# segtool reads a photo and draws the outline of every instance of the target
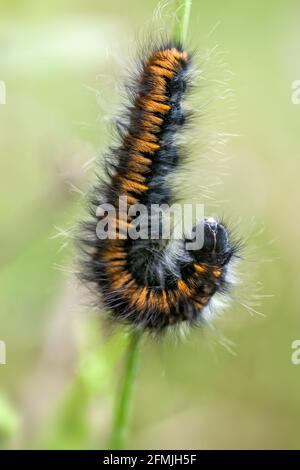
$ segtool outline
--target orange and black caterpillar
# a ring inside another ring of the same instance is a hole
[[[99,204],[108,203],[119,209],[119,196],[127,196],[128,205],[143,204],[149,208],[152,204],[172,204],[174,200],[166,178],[180,163],[180,150],[177,144],[177,132],[185,125],[187,117],[181,105],[183,95],[188,87],[191,56],[178,44],[170,43],[154,49],[142,60],[140,70],[130,93],[130,105],[122,121],[118,121],[119,145],[111,149],[105,161],[106,181],[102,181],[94,188],[90,203],[92,219],[85,224],[85,234],[82,241],[85,257],[82,276],[86,280],[95,284],[97,291],[115,319],[135,327],[160,331],[171,325],[183,323],[196,324],[204,317],[204,313],[216,293],[225,292],[228,286],[227,275],[229,263],[236,254],[237,248],[230,240],[225,225],[210,218],[204,220],[204,243],[202,248],[195,251],[188,248],[188,243],[193,237],[175,242],[164,240],[162,236],[158,239],[132,239],[125,237],[99,239],[96,234],[96,227],[100,217],[96,214]],[[119,234],[133,223],[133,217],[122,216],[117,212],[113,222]]]

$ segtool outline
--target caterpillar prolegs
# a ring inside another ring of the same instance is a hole
[[[171,204],[175,200],[167,179],[181,161],[180,147],[177,142],[178,131],[183,128],[188,117],[182,106],[182,99],[189,85],[189,74],[192,58],[179,44],[169,43],[154,49],[142,60],[140,71],[130,95],[130,104],[122,120],[118,121],[119,145],[111,149],[106,159],[106,180],[101,182],[94,188],[91,200],[91,220],[85,224],[85,234],[82,244],[85,254],[83,278],[96,286],[97,296],[101,297],[111,316],[119,321],[138,328],[160,331],[171,325],[198,323],[204,317],[204,313],[216,293],[225,291],[228,286],[228,267],[238,249],[231,241],[225,225],[211,218],[202,220],[203,235],[203,246],[196,250],[188,248],[197,230],[196,225],[190,237],[184,237],[180,240],[167,240],[161,235],[155,238],[137,239],[124,235],[135,220],[135,216],[120,214],[120,197],[126,197],[129,207],[140,204],[148,208],[155,204]],[[97,225],[105,215],[96,211],[100,204],[111,204],[116,210],[109,220],[116,229],[117,237],[97,237]],[[147,222],[150,229],[152,221],[148,217]]]

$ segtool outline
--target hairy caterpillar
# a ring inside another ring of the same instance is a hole
[[[106,160],[106,180],[94,188],[91,200],[91,220],[85,224],[85,235],[82,241],[85,255],[83,279],[96,284],[97,291],[115,319],[135,327],[158,331],[175,324],[195,324],[203,319],[203,313],[216,293],[225,291],[228,286],[227,272],[230,262],[236,254],[237,246],[231,242],[225,225],[211,218],[203,219],[204,238],[203,247],[191,251],[188,246],[197,230],[197,224],[190,237],[184,237],[177,242],[165,240],[162,235],[157,239],[134,239],[122,236],[122,232],[134,223],[135,217],[121,214],[119,196],[126,196],[129,206],[142,204],[149,208],[154,204],[170,204],[175,201],[166,178],[179,164],[181,159],[180,150],[177,140],[177,133],[186,123],[187,115],[182,107],[182,98],[189,85],[189,73],[192,57],[177,43],[166,43],[152,50],[141,62],[140,71],[130,95],[131,102],[124,119],[117,123],[119,134],[119,145],[111,149]],[[103,203],[109,203],[118,210],[111,218],[118,237],[101,239],[96,234],[97,224],[102,217],[97,212],[97,207]],[[151,229],[151,217],[146,221]]]

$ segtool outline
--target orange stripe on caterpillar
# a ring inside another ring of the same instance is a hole
[[[141,98],[141,103],[146,110],[152,112],[152,113],[157,112],[161,114],[166,114],[171,108],[172,107],[168,104],[161,103],[154,100],[150,99]]]
[[[150,65],[149,68],[150,72],[154,75],[157,75],[162,77],[166,77],[170,79],[173,78],[174,74],[174,72],[170,70],[160,67],[156,65]]]
[[[189,296],[191,295],[191,291],[186,282],[181,279],[177,283],[177,285],[179,292],[185,296]]]
[[[220,269],[213,269],[212,272],[213,276],[217,278],[219,278],[221,276],[222,272]]]
[[[126,191],[131,191],[140,194],[148,190],[148,186],[145,185],[132,180],[130,180],[124,177],[121,182],[121,187]]]
[[[133,197],[133,196],[126,193],[125,193],[127,197],[127,201],[129,205],[134,205],[139,203],[137,202],[139,202],[137,198]]]
[[[144,183],[146,179],[146,176],[143,175],[138,173],[133,172],[129,172],[126,174],[126,178],[128,178],[130,180],[136,181],[142,183]]]
[[[134,162],[135,164],[139,164],[144,166],[145,167],[152,164],[152,162],[150,159],[139,154],[133,154],[129,156],[130,161]]]
[[[158,144],[147,141],[142,140],[142,138],[132,137],[131,137],[127,139],[126,144],[132,148],[133,149],[139,152],[146,152],[150,154],[154,154],[155,151],[159,149],[160,146]]]
[[[199,273],[203,273],[206,272],[207,268],[202,264],[198,263],[196,264],[195,262],[194,266],[195,270]]]
[[[157,116],[150,112],[145,112],[147,119],[147,121],[145,120],[146,119],[142,120],[142,124],[143,123],[149,121],[154,124],[158,126],[161,126],[163,123],[163,118]]]

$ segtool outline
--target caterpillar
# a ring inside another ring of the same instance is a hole
[[[193,58],[179,43],[169,42],[152,49],[140,62],[138,75],[129,93],[130,103],[122,119],[117,121],[116,126],[119,134],[118,145],[111,148],[105,159],[105,180],[101,179],[94,188],[90,200],[91,219],[84,224],[84,235],[81,240],[84,257],[82,278],[96,286],[97,299],[101,299],[110,312],[110,318],[135,328],[160,332],[172,326],[200,324],[216,293],[225,293],[229,286],[228,269],[238,250],[237,244],[232,242],[225,224],[212,218],[206,218],[202,221],[203,243],[199,249],[190,249],[190,244],[194,239],[200,222],[195,224],[190,235],[178,240],[166,240],[162,234],[158,237],[143,239],[132,239],[126,231],[136,222],[136,216],[123,213],[120,208],[120,197],[126,198],[129,208],[140,204],[149,209],[154,205],[171,204],[176,199],[172,193],[168,179],[182,161],[183,155],[177,139],[178,133],[185,128],[189,116],[182,106],[183,98],[190,86],[189,74]],[[106,216],[117,236],[104,238],[97,236],[97,226]],[[100,204],[113,206],[117,211],[112,215],[96,212]],[[150,216],[146,220],[147,229],[151,229],[152,220]]]

